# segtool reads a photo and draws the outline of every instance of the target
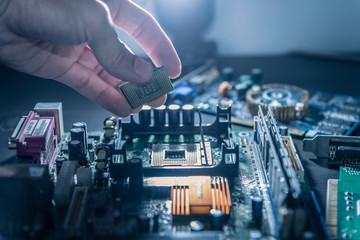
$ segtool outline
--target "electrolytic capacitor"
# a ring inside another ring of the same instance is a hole
[[[222,211],[218,209],[211,209],[210,212],[211,217],[211,221],[212,229],[216,231],[217,230],[222,230],[224,223],[224,216]]]
[[[138,115],[139,117],[139,124],[142,125],[150,125],[151,121],[151,107],[146,105],[144,105]]]
[[[86,151],[87,149],[87,147],[85,139],[86,135],[84,129],[82,128],[73,128],[70,130],[71,140],[76,140],[80,141],[83,145],[84,150]]]
[[[188,105],[184,105],[182,108],[183,125],[194,125],[195,109],[193,105],[187,104]]]
[[[180,123],[180,106],[175,104],[171,104],[173,105],[169,105],[168,110],[169,125],[179,125]]]
[[[248,84],[246,83],[239,83],[235,85],[235,89],[237,93],[238,98],[241,99],[245,98],[245,95],[247,91],[249,88]]]
[[[159,213],[155,213],[153,219],[153,232],[157,232],[159,228],[159,215],[160,217]]]
[[[135,201],[139,201],[141,198],[142,193],[143,189],[143,171],[142,160],[138,158],[133,158],[128,160],[129,172],[129,185],[130,195]]]
[[[225,81],[231,81],[233,79],[233,75],[234,71],[232,67],[226,67],[222,69],[222,75]]]
[[[259,228],[261,225],[262,216],[263,198],[260,196],[256,196],[252,197],[252,215],[253,219],[258,226]]]
[[[165,125],[166,119],[166,107],[167,106],[163,105],[159,107],[154,109],[154,124],[158,126],[162,126]]]
[[[62,166],[63,162],[67,160],[64,154],[60,154],[62,155],[57,156],[55,160],[56,162],[56,171],[58,175],[60,171]]]
[[[140,214],[138,217],[138,223],[139,231],[142,232],[149,232],[150,230],[150,217],[146,214]]]
[[[87,164],[86,154],[85,152],[83,143],[78,140],[73,140],[68,143],[69,155],[69,160],[76,160],[82,166],[88,165]]]
[[[262,78],[262,70],[257,68],[255,68],[251,70],[251,79],[255,84],[259,84],[261,82]]]
[[[87,129],[87,124],[84,122],[76,122],[74,123],[73,124],[73,128],[82,128],[84,131],[84,135],[85,133],[84,140],[85,140],[84,142],[85,150],[86,152],[88,148],[87,145],[87,140],[88,136]]]

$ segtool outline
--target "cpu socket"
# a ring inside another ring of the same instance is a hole
[[[152,144],[152,153],[151,166],[197,166],[206,165],[206,161],[204,152],[201,143],[195,143],[193,144]],[[206,155],[209,165],[212,165],[211,146],[209,142],[205,142]]]

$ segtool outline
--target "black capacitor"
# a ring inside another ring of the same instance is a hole
[[[180,123],[180,106],[175,104],[171,104],[173,105],[169,105],[168,110],[169,125],[179,125]]]
[[[159,215],[160,217],[159,213],[155,213],[153,219],[153,232],[158,232],[159,226]]]
[[[222,75],[225,81],[232,81],[233,79],[233,77],[234,71],[232,67],[226,67],[222,69]]]
[[[182,108],[183,125],[194,125],[195,109],[193,105],[187,104],[188,105],[184,105]]]
[[[120,188],[121,190],[120,186],[121,184],[119,182],[115,181],[113,181],[111,185],[111,195],[113,199],[116,199],[120,197]]]
[[[159,107],[154,109],[154,124],[158,126],[162,126],[165,125],[166,119],[166,106],[163,105]]]
[[[71,140],[77,140],[81,142],[84,146],[85,152],[87,149],[87,145],[85,146],[86,143],[85,138],[86,137],[85,132],[83,128],[73,128],[70,130]]]
[[[144,105],[138,115],[139,117],[139,124],[142,125],[150,125],[151,121],[151,107],[146,105]]]
[[[56,171],[58,175],[60,171],[62,166],[63,162],[67,160],[65,156],[66,155],[61,154],[63,155],[57,156],[55,160],[56,160]]]
[[[73,128],[82,128],[84,131],[84,135],[85,133],[84,140],[85,150],[86,152],[88,148],[87,143],[88,134],[87,129],[87,124],[84,122],[77,122],[73,123]]]
[[[256,196],[252,197],[252,215],[253,219],[258,226],[260,227],[261,225],[262,216],[263,198],[260,196]]]
[[[144,233],[145,232],[149,232],[150,230],[150,217],[146,214],[143,213],[138,216],[138,225],[139,231]]]
[[[222,211],[218,209],[211,209],[210,211],[211,219],[211,223],[212,229],[216,231],[217,230],[222,230],[224,223],[224,216]]]
[[[136,201],[140,201],[143,189],[143,171],[142,160],[138,158],[133,158],[128,160],[129,172],[129,189],[131,198]]]
[[[69,155],[69,160],[76,160],[82,166],[83,166],[87,165],[87,161],[83,143],[78,140],[73,140],[68,143]]]
[[[256,84],[260,83],[262,79],[262,70],[257,68],[255,68],[251,70],[251,80]]]

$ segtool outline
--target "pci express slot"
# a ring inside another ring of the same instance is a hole
[[[322,135],[318,135],[311,139],[304,139],[303,144],[303,150],[309,152],[313,152],[317,157],[319,159],[323,158],[328,159],[328,164],[337,166],[341,165],[358,166],[360,165],[360,136],[336,136]]]
[[[13,150],[17,148],[16,145],[16,140],[23,126],[27,119],[27,116],[22,116],[16,127],[11,136],[9,139],[8,144],[8,149]]]

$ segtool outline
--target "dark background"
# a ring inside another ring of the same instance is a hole
[[[27,115],[37,102],[58,101],[63,103],[64,125],[65,131],[69,131],[73,122],[78,121],[85,121],[88,125],[89,130],[101,130],[104,118],[113,114],[108,112],[70,88],[55,81],[47,79],[42,79],[17,72],[0,65],[1,86],[0,91],[0,162],[5,162],[15,156],[15,152],[7,150],[7,141],[21,116]],[[294,84],[304,88],[358,96],[360,91],[360,63],[355,60],[344,60],[295,54],[288,55],[259,57],[223,57],[216,59],[220,69],[226,66],[232,66],[235,71],[235,76],[249,72],[252,68],[257,67],[262,69],[264,73],[264,82],[274,82]],[[310,183],[317,196],[323,210],[325,210],[327,178],[338,178],[338,170],[328,169],[325,165],[309,160],[315,156],[302,151],[302,139],[295,139],[295,143]],[[234,129],[245,129],[239,126],[233,126]],[[212,117],[208,116],[206,120],[211,121]]]

